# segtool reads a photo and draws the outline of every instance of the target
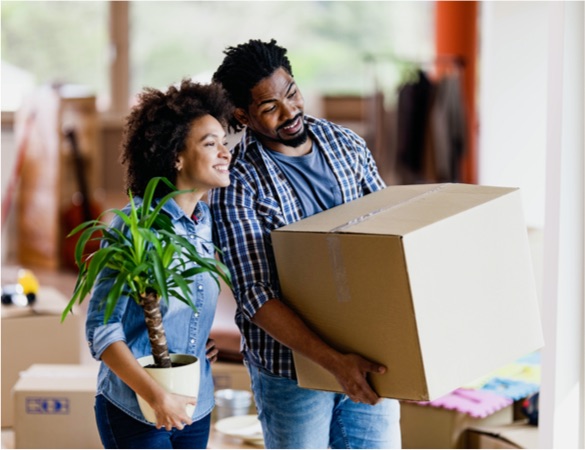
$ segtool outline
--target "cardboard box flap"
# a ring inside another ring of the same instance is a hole
[[[65,383],[68,390],[72,392],[90,390],[96,388],[99,363],[83,365],[77,364],[32,364],[29,369],[20,373],[20,377],[14,389],[32,391],[41,389],[48,392],[62,390]]]
[[[393,186],[368,195],[356,201],[344,204],[273,231],[276,232],[301,232],[307,230],[318,233],[361,233],[403,236],[419,229],[481,205],[518,189],[512,188],[470,185],[465,189],[466,185],[447,183],[442,184],[433,184]],[[427,201],[432,197],[432,202]]]

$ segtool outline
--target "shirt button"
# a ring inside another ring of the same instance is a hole
[[[197,289],[198,291],[202,291],[203,289],[203,287],[200,283],[198,286],[197,284]]]
[[[191,339],[190,341],[193,345],[195,343],[195,339]]]
[[[225,252],[227,251],[227,247],[222,247],[222,251]]]
[[[191,239],[195,239],[196,237],[196,235],[195,234],[191,234],[190,237]]]
[[[197,313],[194,313],[195,318],[198,318],[199,316],[199,312],[195,312]]]

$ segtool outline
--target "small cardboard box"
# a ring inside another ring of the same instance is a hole
[[[519,421],[511,424],[498,426],[487,426],[487,424],[475,424],[467,430],[467,448],[474,449],[532,449],[539,448],[539,430],[537,426],[531,425],[524,421]]]
[[[543,346],[543,339],[527,234],[519,189],[457,184],[393,186],[273,231],[271,235],[284,300],[327,342],[342,352],[354,352],[388,367],[385,375],[370,374],[369,379],[376,392],[383,397],[413,400],[433,400]],[[340,392],[340,387],[332,375],[311,361],[295,353],[294,358],[300,387]]]
[[[211,365],[213,378],[215,387],[215,390],[228,389],[251,391],[251,382],[248,370],[243,363],[230,363],[216,362]]]
[[[94,411],[94,402],[99,364],[83,365],[60,364],[56,365],[36,364],[22,374],[13,390],[15,414],[14,432],[16,448],[103,448],[97,429]]]
[[[469,448],[466,430],[471,427],[486,426],[497,426],[510,424],[512,420],[512,406],[506,407],[484,418],[475,418],[458,411],[419,405],[407,402],[401,402],[401,420],[402,448],[409,449]]]
[[[83,321],[80,315],[68,317],[62,324],[60,320],[60,316],[67,303],[67,299],[56,289],[48,287],[41,287],[37,296],[37,300],[32,306],[24,307],[2,305],[1,312],[1,375],[2,391],[1,400],[2,416],[1,423],[2,427],[11,427],[13,423],[13,412],[11,391],[19,377],[19,373],[35,363],[68,363],[75,364],[81,362],[82,344],[85,340],[83,336]]]

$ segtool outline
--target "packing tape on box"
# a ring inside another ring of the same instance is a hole
[[[396,204],[385,206],[374,211],[362,215],[332,229],[328,233],[327,242],[331,263],[332,261],[333,273],[337,295],[338,302],[347,302],[351,301],[351,295],[347,280],[346,271],[339,236],[335,234],[367,220],[383,212],[398,208],[433,194],[445,188],[450,183],[445,183],[437,186],[436,188]]]
[[[333,274],[335,281],[335,286],[337,294],[337,298],[338,302],[349,302],[351,299],[351,295],[347,280],[345,265],[343,261],[343,255],[341,249],[340,238],[336,235],[332,234],[327,236],[327,241],[328,249],[333,268]]]
[[[453,183],[445,183],[439,185],[435,188],[398,203],[386,206],[357,217],[349,221],[330,230],[329,233],[336,233],[352,227],[365,221],[383,212],[402,207],[403,206],[420,200],[442,190]]]

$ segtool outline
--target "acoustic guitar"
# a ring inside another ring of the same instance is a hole
[[[75,260],[75,248],[81,233],[77,233],[73,236],[67,237],[72,230],[83,222],[97,219],[103,210],[100,206],[91,200],[89,193],[83,158],[82,152],[80,150],[75,130],[69,129],[64,133],[71,147],[78,186],[79,191],[74,194],[70,206],[65,209],[63,216],[63,251],[62,258],[63,266],[70,269],[77,270],[77,266]],[[92,239],[99,236],[94,236],[86,243],[84,258],[98,249],[99,249],[99,241]]]

